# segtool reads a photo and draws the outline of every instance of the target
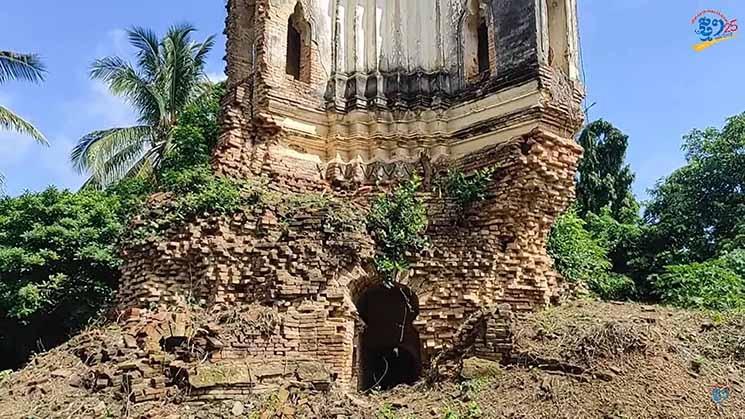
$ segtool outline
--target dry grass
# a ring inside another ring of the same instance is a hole
[[[670,418],[745,417],[745,315],[720,315],[630,304],[621,305],[590,302],[577,302],[521,318],[514,324],[516,350],[612,373],[609,380],[522,367],[506,367],[504,373],[490,379],[464,383],[446,382],[429,386],[399,387],[389,392],[369,395],[346,394],[341,392],[317,393],[297,389],[241,400],[245,410],[243,418],[444,418],[455,419],[498,418]],[[69,385],[68,373],[85,371],[93,364],[106,368],[105,356],[100,353],[122,334],[116,324],[89,330],[62,346],[34,359],[27,368],[0,379],[0,418],[219,418],[232,417],[233,402],[217,402],[201,405],[180,404],[170,399],[132,406],[112,388],[96,392]],[[253,310],[250,314],[223,310],[192,313],[194,330],[213,322],[236,339],[245,334],[271,334],[283,319],[270,310]],[[729,385],[733,395],[720,410],[709,398],[714,385]]]

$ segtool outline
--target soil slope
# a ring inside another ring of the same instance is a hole
[[[431,418],[458,419],[483,418],[699,418],[715,417],[745,418],[745,315],[719,315],[632,304],[615,304],[592,302],[576,302],[517,319],[513,325],[515,348],[512,362],[508,365],[497,365],[484,360],[465,359],[458,379],[404,386],[382,393],[360,394],[333,389],[329,392],[317,392],[292,382],[277,390],[243,397],[239,400],[187,403],[183,391],[175,390],[162,399],[134,404],[116,386],[100,381],[81,354],[92,354],[91,346],[107,347],[112,342],[122,339],[120,326],[113,324],[88,330],[57,349],[36,357],[21,371],[0,375],[0,418],[221,418],[225,417],[262,418]],[[98,362],[106,366],[105,357]]]

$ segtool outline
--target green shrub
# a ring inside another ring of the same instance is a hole
[[[477,202],[482,201],[486,198],[488,186],[492,179],[494,174],[494,168],[484,168],[468,176],[461,170],[453,170],[449,171],[447,176],[442,183],[441,188],[448,196],[454,199],[461,209],[465,209]]]
[[[594,221],[595,235],[587,229],[587,224],[574,211],[570,211],[558,218],[550,234],[548,244],[548,252],[553,259],[556,269],[569,281],[586,285],[588,289],[603,300],[626,300],[634,298],[637,294],[635,283],[631,278],[611,271],[612,264],[609,259],[607,245],[621,241],[619,232],[625,228],[613,220],[607,223],[607,218],[596,217]]]
[[[742,277],[732,270],[725,259],[716,259],[700,263],[667,266],[663,274],[654,276],[652,281],[655,291],[664,303],[684,308],[723,310],[745,308],[745,283]]]
[[[218,84],[212,89],[211,94],[206,96],[190,105],[179,115],[178,123],[173,130],[171,149],[166,153],[161,169],[161,174],[208,165],[210,161],[213,150],[217,143],[220,129],[218,122],[218,115],[220,111],[220,101],[225,93],[224,84]]]
[[[585,220],[585,228],[598,243],[602,247],[608,250],[608,257],[612,264],[612,271],[619,273],[628,274],[632,270],[630,263],[634,256],[638,242],[642,234],[642,229],[638,217],[633,221],[622,223],[618,221],[614,218],[610,208],[605,207],[599,215],[592,213],[587,213]]]
[[[732,271],[741,277],[745,279],[745,249],[737,249],[723,255],[722,259],[726,266]]]
[[[214,215],[231,214],[256,205],[261,201],[261,188],[249,181],[241,182],[225,177],[214,175],[209,166],[198,166],[194,168],[170,171],[163,175],[161,189],[165,192],[169,192],[173,195],[164,207],[157,206],[146,210],[142,215],[148,222],[140,225],[131,233],[131,238],[136,241],[158,236],[173,226],[187,222],[203,214],[208,213]]]
[[[77,193],[50,188],[40,193],[26,193],[18,197],[0,199],[0,331],[0,369],[17,366],[40,344],[47,349],[62,341],[71,333],[79,329],[100,312],[113,297],[119,276],[118,269],[120,262],[118,244],[125,225],[119,197],[112,194],[88,190]]]
[[[637,296],[636,287],[634,281],[627,276],[615,273],[609,273],[595,277],[588,282],[588,286],[590,290],[603,300],[610,301],[621,301],[633,299]]]
[[[611,266],[607,256],[607,250],[598,243],[585,228],[585,223],[575,212],[571,211],[559,217],[553,227],[548,242],[548,252],[553,259],[557,270],[568,280],[572,282],[588,284],[592,281],[607,276]]]
[[[399,186],[388,194],[378,197],[373,203],[368,218],[368,227],[376,242],[379,251],[375,261],[376,268],[386,282],[391,283],[395,282],[399,274],[408,269],[407,253],[413,253],[421,250],[428,244],[425,234],[428,222],[426,209],[422,201],[415,196],[421,185],[421,180],[415,177]]]

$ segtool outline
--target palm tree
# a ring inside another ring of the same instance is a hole
[[[92,132],[81,139],[71,153],[72,163],[79,172],[91,175],[87,186],[103,187],[128,177],[149,177],[156,172],[172,145],[172,131],[183,109],[209,90],[205,70],[206,57],[214,45],[213,35],[200,43],[192,41],[191,36],[196,29],[190,25],[178,25],[170,28],[161,40],[152,30],[137,28],[128,30],[129,41],[136,50],[136,67],[120,57],[107,57],[96,60],[92,65],[91,78],[105,82],[113,94],[123,97],[135,108],[139,116],[137,125],[128,127],[118,127]]]
[[[44,80],[45,68],[38,55],[32,54],[21,54],[13,52],[0,50],[0,85],[9,81],[16,80],[24,80],[36,83],[40,82]],[[48,141],[42,133],[30,123],[7,108],[0,105],[0,129],[14,131],[31,137],[41,144],[48,145]],[[4,177],[0,173],[0,187],[2,187],[4,182]]]

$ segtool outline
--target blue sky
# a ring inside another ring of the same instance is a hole
[[[590,119],[605,118],[630,135],[629,160],[637,174],[636,192],[641,195],[659,179],[684,163],[680,149],[682,136],[693,128],[722,125],[726,117],[745,111],[745,81],[742,75],[745,67],[745,1],[739,0],[579,0],[581,33],[589,103],[596,103],[590,111]],[[130,124],[135,119],[127,105],[108,94],[104,86],[89,80],[87,76],[89,65],[95,58],[108,55],[127,55],[129,51],[124,32],[126,28],[135,25],[153,28],[160,33],[173,23],[190,22],[200,29],[198,39],[217,33],[219,47],[211,56],[208,71],[216,76],[222,73],[224,0],[138,0],[116,1],[86,0],[29,0],[21,2],[7,2],[0,9],[0,49],[39,52],[49,68],[48,80],[40,86],[17,83],[3,85],[0,91],[0,102],[34,122],[51,139],[52,147],[45,150],[24,137],[0,131],[0,171],[7,176],[7,192],[13,196],[27,190],[40,190],[51,184],[77,189],[84,179],[71,169],[68,160],[69,152],[78,138],[92,130]],[[741,22],[739,37],[698,53],[691,49],[696,40],[689,20],[702,9],[719,9],[731,19],[736,18]]]

